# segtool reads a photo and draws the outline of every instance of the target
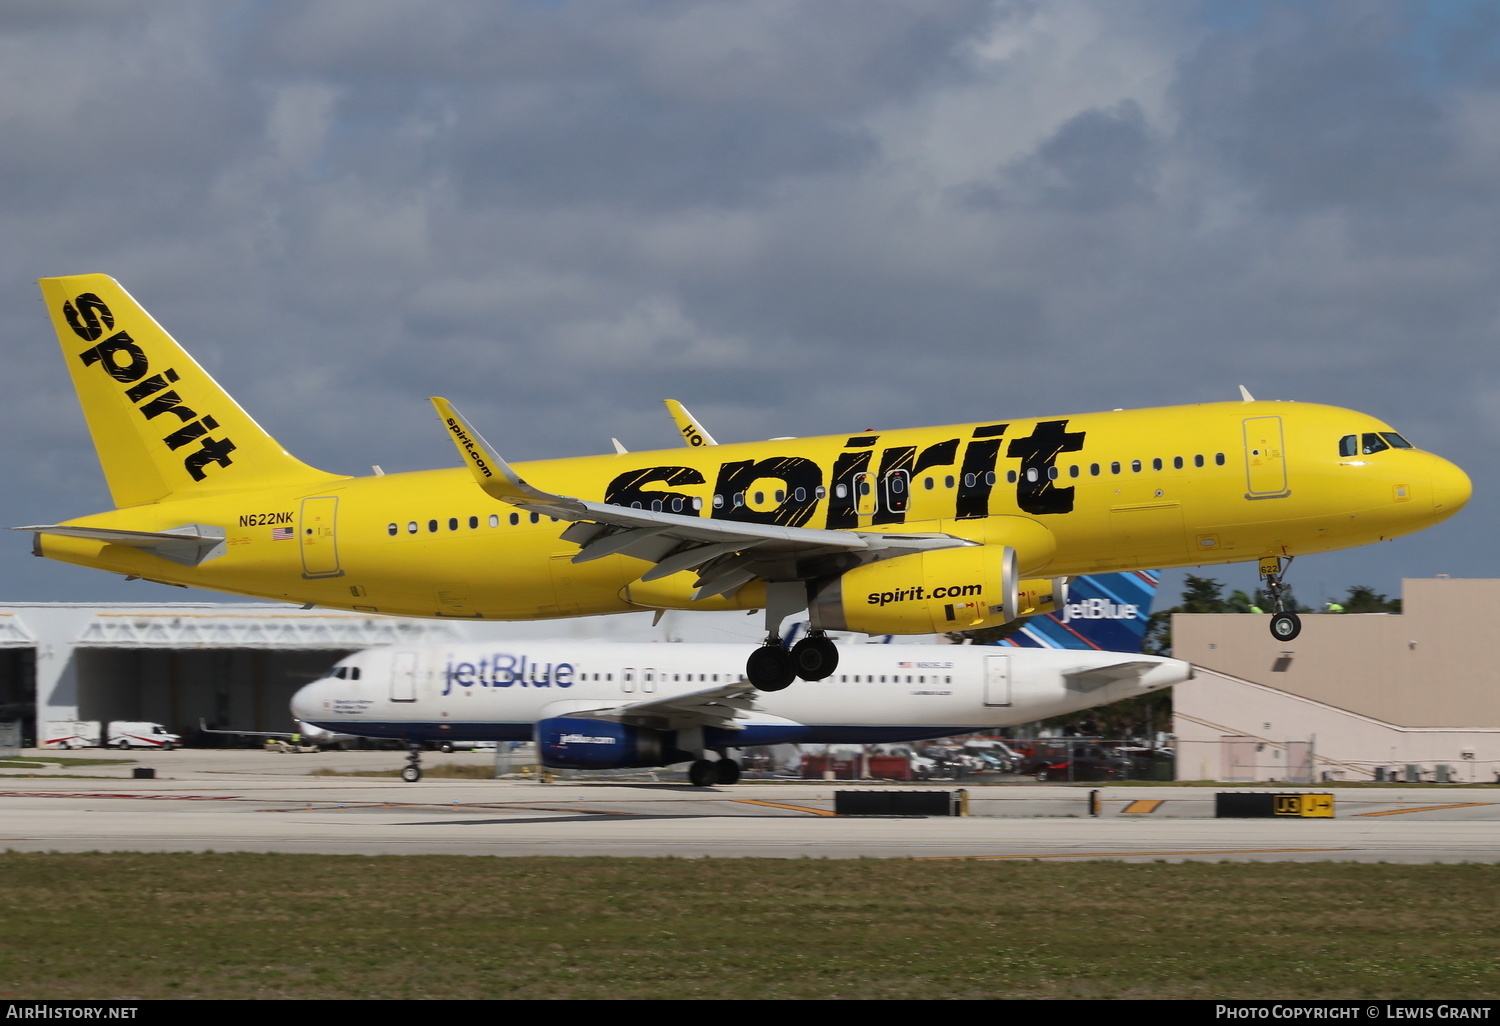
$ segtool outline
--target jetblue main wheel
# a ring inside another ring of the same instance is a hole
[[[1300,634],[1301,628],[1300,618],[1296,613],[1288,612],[1274,614],[1270,622],[1270,632],[1278,641],[1287,642],[1293,640]]]
[[[802,639],[791,650],[791,656],[797,676],[808,681],[822,680],[831,675],[838,667],[839,657],[836,645],[826,637],[809,636]]]
[[[759,690],[769,692],[780,691],[789,686],[796,678],[796,670],[791,653],[777,645],[765,645],[755,650],[747,660],[746,675],[751,684]]]
[[[707,787],[718,781],[718,764],[707,759],[700,759],[694,761],[689,768],[688,775],[691,785],[699,787]]]
[[[716,783],[723,785],[732,785],[739,782],[741,775],[741,768],[739,763],[731,759],[722,759],[712,764],[715,768]]]

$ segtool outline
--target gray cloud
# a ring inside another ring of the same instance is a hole
[[[410,469],[454,462],[423,397],[448,393],[515,459],[603,451],[614,434],[636,449],[675,444],[659,399],[682,398],[723,440],[1231,398],[1242,381],[1258,394],[1345,405],[1377,414],[1471,470],[1477,499],[1460,520],[1399,544],[1309,560],[1306,582],[1369,583],[1393,593],[1399,574],[1500,574],[1487,534],[1500,431],[1496,161],[1500,159],[1499,24],[1488,10],[1372,2],[1251,4],[1227,21],[1218,5],[1101,2],[803,3],[456,3],[434,6],[399,0],[194,4],[11,4],[0,15],[0,219],[0,331],[8,368],[0,383],[5,523],[48,521],[104,508],[108,499],[33,282],[40,275],[100,270],[117,276],[292,451],[331,470]],[[0,558],[11,598],[175,597],[28,558],[20,535]]]

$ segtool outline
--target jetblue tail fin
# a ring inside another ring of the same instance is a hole
[[[1069,584],[1067,602],[1063,609],[1053,613],[1028,619],[1020,629],[994,644],[1013,647],[1067,649],[1085,649],[1138,653],[1141,649],[1160,575],[1153,570],[1090,575],[1072,579]]]
[[[115,504],[122,508],[159,501],[173,494],[200,491],[249,489],[283,484],[316,486],[339,478],[310,467],[291,456],[243,410],[117,282],[101,273],[43,279],[39,282]]]

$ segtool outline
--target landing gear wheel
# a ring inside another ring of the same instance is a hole
[[[716,783],[723,785],[732,785],[737,783],[741,776],[741,768],[739,763],[731,759],[723,759],[711,764],[715,769]]]
[[[1300,634],[1301,628],[1300,618],[1296,613],[1288,612],[1279,612],[1272,616],[1270,623],[1271,634],[1279,641],[1288,642],[1294,639]]]
[[[695,761],[690,765],[688,773],[690,783],[697,787],[707,787],[717,782],[718,772],[716,763],[705,759],[700,759]]]
[[[747,660],[746,675],[751,684],[759,690],[769,692],[784,690],[795,680],[797,675],[792,655],[778,645],[763,645],[752,653]]]
[[[831,675],[838,667],[839,657],[836,645],[824,635],[809,635],[797,643],[791,650],[790,655],[795,668],[796,676],[808,681],[822,680]]]
[[[419,744],[408,742],[407,766],[402,769],[400,776],[405,782],[412,783],[418,782],[422,775],[420,766],[421,748]]]

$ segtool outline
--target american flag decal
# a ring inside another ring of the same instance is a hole
[[[288,527],[274,527],[271,534],[272,540],[292,540],[294,536],[293,528]]]

